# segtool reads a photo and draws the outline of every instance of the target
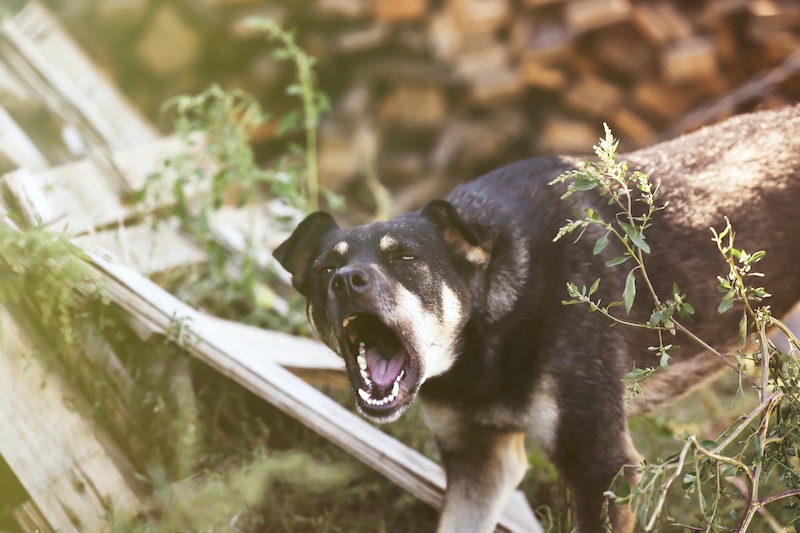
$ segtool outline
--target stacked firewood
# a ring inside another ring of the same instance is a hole
[[[73,32],[116,73],[122,86],[158,121],[157,106],[172,93],[197,91],[213,81],[255,93],[275,116],[274,123],[261,131],[255,143],[266,156],[281,152],[276,132],[280,117],[293,103],[284,91],[293,74],[291,67],[272,58],[270,46],[242,23],[249,14],[275,16],[285,27],[296,28],[299,42],[317,61],[319,82],[333,103],[320,128],[320,168],[324,185],[337,192],[352,192],[364,175],[375,174],[393,192],[396,210],[411,207],[491,168],[522,157],[551,153],[588,152],[601,134],[606,121],[628,150],[739,111],[794,102],[800,94],[797,52],[800,47],[800,4],[792,0],[287,0],[265,3],[259,0],[223,0],[148,2],[141,0],[95,2],[92,17],[61,11],[73,27],[95,25],[99,32]],[[698,110],[716,102],[717,106],[698,114]]]

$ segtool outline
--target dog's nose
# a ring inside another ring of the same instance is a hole
[[[331,288],[335,294],[348,296],[351,299],[364,292],[369,288],[370,282],[369,274],[364,268],[357,266],[346,266],[338,270],[331,280]]]

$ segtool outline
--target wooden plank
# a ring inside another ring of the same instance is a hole
[[[483,35],[463,41],[461,50],[454,63],[454,70],[469,86],[469,102],[481,105],[494,104],[500,101],[515,97],[521,94],[524,89],[522,77],[516,67],[512,66],[509,48],[496,37],[492,35]]]
[[[382,102],[378,117],[383,121],[413,128],[431,128],[440,126],[447,116],[447,102],[444,92],[441,87],[436,85],[414,84],[406,83],[396,85]]]
[[[800,51],[796,51],[780,65],[764,73],[757,75],[728,93],[710,102],[706,102],[700,107],[689,113],[685,116],[666,133],[666,138],[670,138],[695,129],[734,111],[738,105],[746,101],[764,97],[779,84],[796,75],[800,70]]]
[[[26,533],[51,533],[47,520],[33,501],[29,500],[20,505],[11,512],[19,527]]]
[[[427,12],[428,4],[428,0],[405,0],[401,2],[394,0],[374,0],[373,8],[375,18],[380,21],[385,22],[411,21],[421,19]]]
[[[180,231],[176,221],[160,222],[154,227],[150,224],[138,224],[131,226],[120,225],[114,229],[87,234],[75,240],[80,244],[94,247],[118,258],[137,271],[148,276],[166,272],[192,265],[204,264],[208,258],[206,251]]]
[[[165,168],[165,162],[179,158],[184,158],[191,161],[193,165],[208,176],[212,176],[218,168],[204,153],[204,140],[202,135],[195,135],[186,140],[181,139],[177,134],[157,139],[143,144],[127,146],[122,149],[114,151],[111,155],[117,168],[121,171],[127,187],[133,191],[138,191],[146,185],[154,172],[160,172],[159,180],[160,184],[158,192],[159,202],[155,207],[174,204],[174,198],[170,192],[179,176],[174,164],[170,164],[169,168]],[[200,191],[189,189],[184,193],[190,197]]]
[[[159,180],[151,185],[152,191],[143,204],[138,206],[122,201],[119,196],[118,189],[110,184],[107,169],[93,158],[86,158],[63,165],[33,172],[26,168],[10,173],[4,177],[5,183],[24,188],[29,198],[37,200],[37,210],[42,222],[55,230],[74,235],[84,234],[93,230],[119,224],[150,210],[156,210],[175,203],[172,188],[179,175],[175,168],[166,169]],[[120,150],[108,155],[120,173],[119,178],[124,181],[126,190],[139,190],[154,171],[164,168],[163,161],[174,156],[184,154],[190,155],[199,148],[187,147],[185,143],[174,137],[167,137],[151,143],[127,150]],[[200,186],[210,186],[208,179],[201,184],[187,187],[185,194],[189,198],[198,193]],[[193,162],[203,166],[203,159],[199,154]]]
[[[341,372],[345,369],[343,360],[321,342],[308,338],[295,336],[289,334],[265,329],[211,316],[206,317],[216,328],[225,330],[233,343],[238,347],[236,351],[261,351],[265,346],[269,346],[271,359],[276,363],[288,369],[323,369]]]
[[[40,349],[17,326],[12,315],[4,308],[0,308],[0,428],[0,453],[18,478],[51,529],[66,533],[104,530],[106,516],[113,505],[115,514],[131,515],[143,507],[133,487],[132,468],[111,441],[103,436],[87,416],[68,407],[72,394],[66,384],[56,375],[48,371],[34,355]]]
[[[685,92],[672,87],[668,87],[656,80],[650,79],[638,83],[633,89],[630,95],[634,104],[656,117],[666,121],[671,120],[677,116],[681,116],[691,105],[691,96]]]
[[[4,181],[14,183],[26,183],[27,188],[38,190],[36,196],[45,199],[49,209],[39,211],[41,222],[54,230],[72,235],[80,235],[96,228],[118,223],[134,214],[133,208],[122,203],[115,191],[108,183],[107,174],[90,159],[84,159],[69,164],[34,173],[26,169],[20,169],[6,176]]]
[[[65,30],[56,17],[37,1],[30,1],[15,15],[3,23],[2,32],[22,49],[31,51],[29,58],[40,75],[62,91],[62,95],[70,100],[91,122],[111,148],[125,148],[155,140],[160,134],[130,102],[115,85],[111,82],[97,69],[89,58]]]
[[[633,8],[631,19],[634,25],[649,42],[655,46],[660,47],[671,41],[687,39],[693,35],[693,28],[686,18],[682,16],[675,6],[668,2],[661,1],[654,3],[637,3]]]
[[[715,48],[712,39],[705,37],[693,37],[676,42],[667,47],[662,51],[661,58],[662,75],[667,82],[673,84],[678,84],[690,82],[699,82],[716,79],[719,75]]]
[[[154,140],[157,136],[154,129],[148,125],[111,83],[104,79],[76,44],[71,40],[55,18],[43,7],[35,1],[29,3],[15,15],[0,23],[0,43],[6,63],[19,80],[44,101],[49,109],[61,117],[77,137],[76,142],[86,147],[96,159],[96,163],[108,175],[107,180],[119,196],[126,197],[130,192],[111,156],[111,150],[127,147]]]
[[[44,156],[11,116],[4,107],[0,106],[0,156],[8,160],[18,167],[26,167],[33,170],[37,170],[45,168],[49,165],[47,160]]]
[[[541,15],[532,15],[528,14],[517,18],[511,28],[511,42],[514,48],[523,60],[530,59],[534,61],[543,61],[563,54],[569,50],[573,41],[573,34],[565,25],[561,17]]]
[[[527,86],[534,87],[538,87],[554,91],[559,91],[564,89],[568,82],[567,74],[562,69],[532,58],[527,57],[523,57],[520,61],[519,69],[522,80]]]
[[[216,370],[277,407],[384,475],[425,502],[438,508],[442,505],[445,482],[444,473],[439,466],[374,427],[275,363],[263,354],[267,346],[245,349],[235,344],[226,330],[218,327],[207,318],[132,270],[88,252],[93,266],[103,276],[110,299],[125,311],[140,331],[165,336],[177,319],[182,322],[186,348],[190,353]],[[520,496],[515,496],[501,517],[501,528],[511,531],[542,531],[529,507],[520,503]]]
[[[316,0],[314,6],[314,11],[325,18],[333,18],[356,19],[366,18],[372,13],[373,7],[371,0]]]
[[[617,23],[626,20],[631,14],[632,6],[629,0],[573,0],[565,4],[565,17],[568,27],[577,34]]]
[[[602,118],[619,108],[623,101],[624,94],[617,86],[598,77],[591,75],[585,75],[564,93],[564,103],[568,108],[596,117]]]
[[[512,10],[509,0],[448,0],[448,6],[453,9],[456,22],[463,33],[469,35],[490,34],[511,22]]]
[[[281,214],[288,220],[297,220],[300,215],[277,200],[266,204],[253,204],[239,208],[223,206],[209,215],[209,224],[216,240],[230,250],[239,253],[251,253],[259,267],[273,271],[287,286],[291,284],[290,276],[280,267],[272,256],[272,251],[289,236],[291,230],[289,226],[276,221],[276,215]]]
[[[607,68],[617,72],[622,72],[628,75],[633,79],[639,79],[651,71],[656,59],[654,51],[633,27],[629,25],[622,25],[611,31],[598,32],[591,40],[587,48],[595,58]]]
[[[349,382],[344,372],[344,362],[325,345],[315,340],[252,326],[211,316],[207,316],[216,326],[225,330],[234,344],[238,345],[237,351],[263,351],[263,347],[269,346],[270,350],[265,356],[270,357],[273,361],[320,390],[344,392],[350,390]]]
[[[626,106],[624,106],[610,113],[610,119],[609,123],[613,131],[623,135],[637,146],[642,147],[648,146],[654,143],[658,137],[656,131],[643,119]]]
[[[586,147],[594,145],[598,137],[598,130],[585,122],[554,115],[547,118],[542,129],[537,148],[543,152],[556,154],[561,153],[582,153],[586,151]]]

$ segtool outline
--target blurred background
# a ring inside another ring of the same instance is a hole
[[[248,28],[244,21],[254,15],[270,17],[296,33],[298,43],[315,59],[319,85],[332,104],[320,127],[320,181],[329,190],[358,198],[365,174],[372,173],[391,191],[393,211],[403,211],[447,192],[454,184],[516,159],[552,153],[590,152],[606,121],[621,141],[621,151],[629,151],[735,113],[794,102],[800,94],[797,51],[800,43],[800,3],[791,0],[140,0],[46,0],[72,34],[152,122],[167,132],[173,127],[160,106],[173,95],[199,92],[212,83],[253,93],[272,117],[252,138],[259,158],[265,163],[280,155],[292,139],[277,134],[282,117],[296,105],[285,89],[294,80],[293,64],[276,60],[262,33]],[[6,0],[10,11],[25,3],[19,0]]]
[[[102,516],[104,530],[116,532],[233,531],[431,531],[437,512],[277,408],[196,360],[167,331],[151,337],[129,324],[117,301],[94,308],[52,272],[51,238],[41,227],[100,244],[198,310],[274,331],[251,329],[258,358],[273,359],[349,409],[353,402],[337,359],[332,366],[322,357],[304,367],[297,362],[311,348],[277,344],[264,331],[309,334],[301,300],[266,252],[284,239],[302,213],[316,208],[317,194],[309,185],[313,167],[324,190],[323,207],[338,207],[337,216],[358,221],[412,209],[489,170],[521,158],[560,153],[589,153],[608,122],[624,153],[742,112],[794,104],[800,97],[800,2],[793,0],[272,0],[0,0],[0,202],[27,231],[0,235],[0,307],[11,309],[11,320],[0,315],[0,327],[14,324],[40,345],[14,347],[0,329],[0,362],[20,373],[0,372],[0,531],[41,531],[30,504],[30,478],[61,506],[83,499],[89,482],[60,489],[66,466],[86,462],[73,452],[77,439],[52,422],[79,412],[111,436],[102,442],[132,465],[126,483],[144,486],[136,520]],[[670,410],[631,421],[639,449],[647,458],[669,457],[688,433],[711,439],[749,407],[731,409],[743,391],[732,372],[726,380],[702,389]],[[521,486],[548,531],[569,531],[569,500],[554,470],[536,449],[528,450],[532,468]],[[380,428],[434,461],[439,456],[416,406],[397,423]],[[763,513],[772,533],[783,530],[798,514],[788,507]],[[670,511],[681,519],[699,514],[697,506],[677,490]],[[320,122],[306,125],[298,97],[310,90]],[[292,34],[255,29],[246,22],[253,16],[271,18]],[[311,56],[316,85],[298,81],[297,66]],[[733,517],[747,491],[737,486],[723,509]],[[43,313],[55,294],[61,296],[62,323]],[[178,133],[205,132],[204,143],[175,145]],[[175,195],[147,197],[140,193],[159,183]],[[67,381],[71,394],[54,394],[55,373]],[[92,516],[61,516],[77,531]],[[54,465],[54,481],[40,482],[40,466]],[[36,407],[45,390],[57,397],[48,408]],[[259,102],[267,120],[258,120],[250,102]],[[74,325],[79,340],[61,338]],[[238,339],[243,329],[225,334]]]

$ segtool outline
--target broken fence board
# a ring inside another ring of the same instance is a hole
[[[32,141],[28,137],[4,107],[0,106],[0,156],[8,160],[18,167],[26,167],[33,170],[37,170],[45,168],[49,165],[47,160]]]
[[[24,333],[7,310],[0,307],[0,428],[0,453],[22,484],[41,516],[45,517],[50,529],[65,533],[103,530],[106,524],[105,517],[113,507],[115,513],[132,514],[142,507],[139,498],[129,483],[133,470],[109,439],[103,438],[91,420],[81,413],[68,407],[72,393],[60,378],[45,368],[35,355],[39,349]]]
[[[38,216],[50,229],[72,235],[77,235],[118,224],[147,212],[174,204],[175,199],[172,190],[175,180],[180,179],[174,169],[164,169],[160,179],[153,183],[150,193],[140,206],[121,200],[115,187],[110,184],[107,169],[93,158],[85,158],[70,163],[33,172],[28,168],[21,168],[4,176],[5,183],[15,182],[26,191],[29,197],[46,200],[47,208],[38,209]],[[196,149],[174,137],[166,137],[143,146],[114,152],[110,156],[129,190],[137,190],[145,186],[153,172],[163,167],[163,162],[178,155],[195,153]],[[187,186],[185,194],[191,197],[199,192],[201,186]]]
[[[244,349],[232,341],[226,330],[218,327],[214,322],[129,268],[88,252],[94,266],[104,278],[110,299],[126,312],[141,327],[150,328],[151,335],[167,335],[179,321],[185,349],[202,361],[291,416],[359,459],[423,501],[437,508],[441,508],[445,483],[444,473],[438,465],[382,432],[275,363],[261,352],[269,347]],[[511,531],[542,531],[523,497],[517,493],[507,507],[500,521],[500,528]]]
[[[344,363],[342,359],[322,343],[311,339],[256,327],[241,323],[211,316],[205,318],[216,327],[227,332],[230,338],[231,347],[237,352],[254,351],[262,351],[265,347],[269,347],[271,360],[284,367],[291,368],[321,369],[339,371],[345,371]]]
[[[206,251],[179,230],[178,223],[164,223],[154,226],[147,224],[139,224],[131,226],[120,225],[116,228],[84,235],[74,241],[84,246],[97,247],[118,258],[125,264],[139,272],[148,276],[206,262],[208,258]]]
[[[110,148],[126,148],[154,140],[159,136],[158,132],[128,100],[117,87],[106,78],[65,30],[56,17],[37,1],[30,1],[22,9],[3,23],[3,33],[22,50],[31,52],[26,56],[42,78],[53,87],[58,89],[62,97],[67,99],[86,117]]]

